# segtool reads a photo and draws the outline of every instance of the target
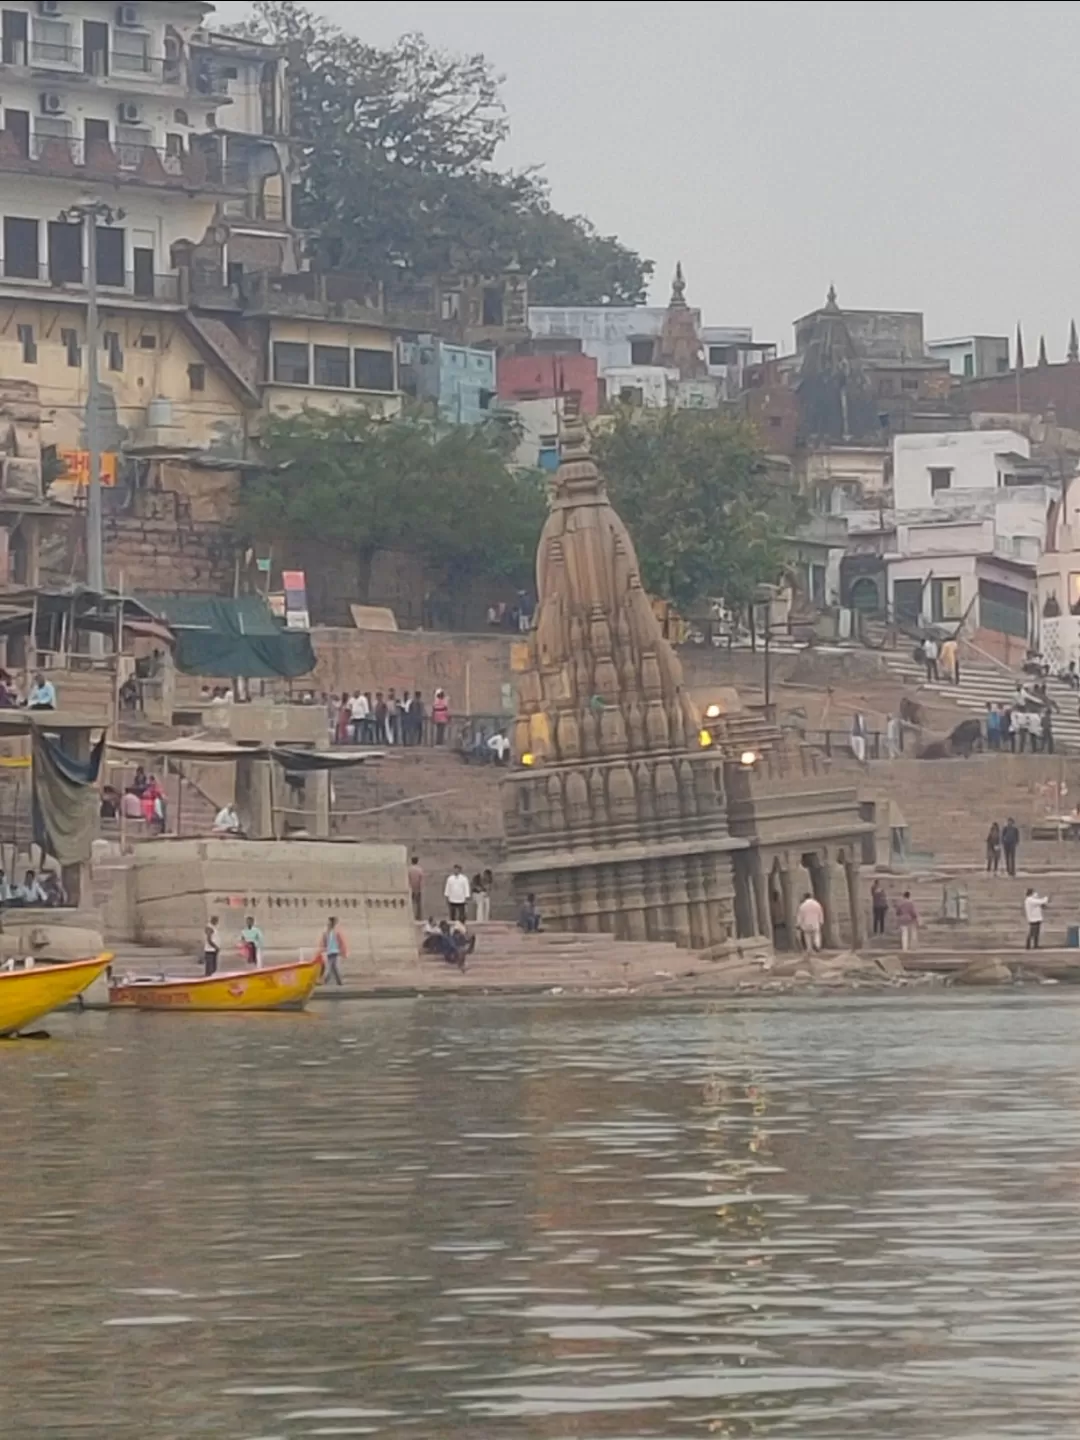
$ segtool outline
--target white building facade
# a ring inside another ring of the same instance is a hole
[[[936,360],[948,360],[950,375],[959,379],[983,378],[1007,373],[1010,369],[1010,342],[1007,336],[986,336],[974,335],[930,341],[926,344],[927,353]]]
[[[284,70],[267,48],[210,36],[203,27],[212,5],[174,0],[126,4],[40,0],[21,4],[12,2],[0,10],[0,283],[8,287],[81,288],[85,281],[85,236],[64,212],[88,197],[111,205],[115,218],[98,229],[98,281],[105,289],[144,299],[178,299],[177,247],[198,245],[218,218],[257,237],[268,225],[278,237],[291,219]],[[222,261],[222,284],[228,280],[228,254]]]

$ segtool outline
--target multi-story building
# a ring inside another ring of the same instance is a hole
[[[958,379],[969,379],[1006,374],[1011,370],[1009,338],[1005,336],[974,335],[927,342],[926,351],[933,359],[948,361],[951,376]]]
[[[494,348],[451,343],[433,335],[420,335],[417,339],[402,342],[401,358],[409,373],[408,388],[416,397],[433,403],[440,418],[451,423],[473,425],[481,424],[489,415],[497,390],[497,360]]]

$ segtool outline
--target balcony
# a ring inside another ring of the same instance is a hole
[[[198,150],[176,154],[144,144],[120,144],[36,134],[30,137],[28,146],[9,131],[0,130],[0,173],[23,173],[41,178],[78,178],[82,184],[95,179],[117,184],[137,185],[196,194],[203,192],[244,195],[247,191],[247,166],[222,164],[217,153]]]
[[[181,58],[169,56],[151,56],[147,54],[85,50],[78,45],[33,39],[28,48],[25,42],[5,43],[0,53],[0,64],[39,71],[87,82],[114,83],[121,88],[133,81],[188,88],[190,78],[189,68]]]
[[[70,267],[46,263],[27,262],[10,256],[0,256],[0,289],[12,287],[84,293],[86,289],[86,273],[83,267],[74,272]],[[98,292],[102,305],[114,301],[151,301],[180,304],[182,296],[180,275],[126,271],[121,284],[118,275],[111,281],[98,280]]]

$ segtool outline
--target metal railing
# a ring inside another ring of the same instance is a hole
[[[85,267],[75,271],[66,266],[54,264],[23,264],[0,254],[0,284],[22,284],[69,289],[85,289],[87,281]],[[124,272],[122,280],[114,276],[98,279],[98,289],[105,294],[121,294],[140,299],[154,299],[177,302],[181,299],[181,277],[177,274],[149,274],[129,270]]]
[[[133,52],[129,53],[113,48],[108,51],[87,50],[75,44],[34,39],[29,42],[29,55],[25,42],[9,45],[1,52],[3,64],[44,69],[58,69],[64,73],[78,74],[101,80],[120,79],[124,82],[140,79],[171,85],[186,85],[189,79],[188,68],[182,60],[176,57],[155,56]]]
[[[146,144],[121,143],[113,144],[104,140],[87,141],[81,137],[34,133],[27,143],[20,145],[8,130],[0,132],[0,171],[33,173],[50,172],[63,174],[82,169],[88,174],[147,184],[192,189],[204,188],[245,191],[250,173],[246,165],[221,162],[219,156],[199,150],[176,153]]]

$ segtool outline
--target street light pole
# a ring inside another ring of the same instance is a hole
[[[99,224],[110,225],[124,217],[123,210],[114,210],[102,200],[86,199],[62,211],[59,218],[65,223],[81,225],[85,238],[87,297],[87,327],[86,340],[87,362],[86,440],[88,457],[87,512],[86,524],[87,584],[91,591],[100,595],[105,588],[102,512],[100,406],[98,367],[99,321],[97,283],[97,228]]]
[[[105,589],[104,570],[101,481],[100,474],[101,456],[98,365],[98,340],[99,332],[97,290],[97,216],[88,213],[84,218],[87,270],[87,406],[86,427],[89,473],[88,478],[86,536],[87,564],[87,582],[91,591],[100,595]]]

